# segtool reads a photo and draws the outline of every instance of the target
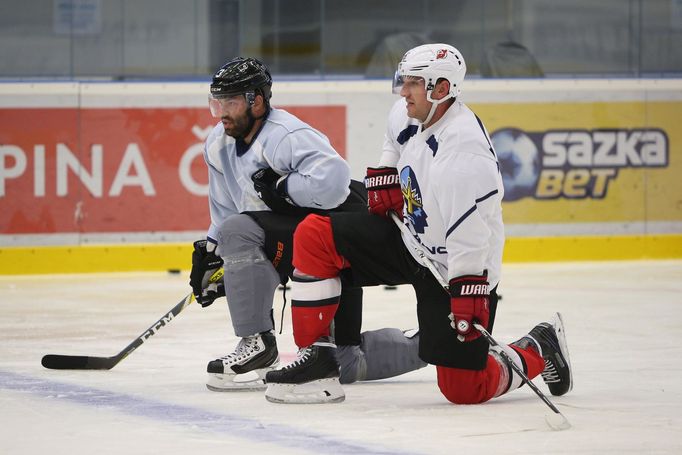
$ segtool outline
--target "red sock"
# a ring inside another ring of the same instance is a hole
[[[338,304],[314,307],[303,307],[297,306],[292,303],[292,320],[295,344],[300,348],[312,345],[316,341],[321,337],[330,335],[330,324],[334,317]]]
[[[525,367],[525,372],[529,379],[532,379],[538,375],[543,371],[545,366],[543,358],[539,354],[536,350],[530,347],[522,349],[514,345],[508,345],[513,349],[521,356],[526,368]]]
[[[321,337],[330,335],[330,325],[333,319],[339,303],[341,291],[341,283],[339,277],[312,281],[299,278],[294,276],[292,280],[292,319],[295,343],[300,347],[309,346]]]

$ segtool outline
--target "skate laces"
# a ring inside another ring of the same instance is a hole
[[[233,352],[221,357],[221,360],[228,363],[241,360],[249,356],[249,354],[255,351],[257,346],[258,336],[254,336],[252,337],[246,337],[241,339]]]
[[[545,346],[543,348],[543,354],[547,356],[544,360],[545,367],[541,375],[545,383],[557,383],[562,381],[556,365],[551,356],[559,356],[561,352],[556,333],[556,329],[550,324],[546,324],[544,330],[541,334],[541,339]]]
[[[546,383],[553,383],[560,382],[561,380],[558,373],[556,367],[552,361],[548,359],[544,359],[545,367],[541,375],[543,379]]]
[[[290,364],[285,366],[283,369],[290,369],[302,364],[307,361],[310,356],[312,352],[312,346],[302,348],[297,351],[297,358]]]

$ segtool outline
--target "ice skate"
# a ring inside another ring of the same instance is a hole
[[[265,389],[265,374],[279,366],[279,359],[275,336],[271,331],[242,338],[233,352],[225,356],[208,363],[207,370],[208,374],[207,389],[214,391],[261,390]]]
[[[552,395],[559,396],[566,394],[572,389],[573,385],[572,372],[563,323],[560,313],[556,313],[550,324],[546,322],[539,324],[530,331],[529,334],[513,344],[520,347],[524,348],[528,346],[529,341],[537,347],[545,362],[545,367],[541,375],[545,383],[547,384]]]
[[[340,402],[345,399],[345,394],[339,382],[339,367],[334,352],[337,346],[328,338],[324,336],[310,346],[300,349],[296,361],[280,369],[268,372],[266,376],[267,388],[265,395],[267,400],[274,403],[327,403]]]

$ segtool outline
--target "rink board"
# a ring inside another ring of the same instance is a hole
[[[0,83],[0,273],[30,273],[34,271],[83,271],[187,269],[191,242],[203,236],[209,223],[206,169],[201,157],[203,142],[215,124],[206,107],[206,83],[120,83],[66,82],[62,83]],[[505,177],[504,215],[508,240],[505,253],[506,262],[659,258],[682,257],[680,242],[682,230],[682,188],[682,131],[676,126],[682,116],[682,80],[571,80],[467,81],[462,98],[483,119],[496,151]],[[381,150],[387,111],[397,98],[386,88],[387,81],[336,81],[314,82],[278,81],[272,104],[288,109],[323,132],[350,165],[353,178],[362,179],[365,168],[376,164]]]
[[[0,274],[12,275],[29,274],[146,271],[171,270],[189,270],[191,266],[191,242],[178,243],[63,246],[14,247],[0,248]],[[659,259],[673,259],[682,257],[682,235],[670,234],[640,236],[614,236],[546,237],[542,238],[528,237],[507,238],[503,261],[507,263],[606,260]]]

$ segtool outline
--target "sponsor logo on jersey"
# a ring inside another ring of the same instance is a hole
[[[529,132],[513,128],[502,128],[490,135],[498,156],[505,187],[505,201],[513,201],[528,197],[541,200],[562,198],[575,199],[601,199],[606,197],[610,184],[616,180],[620,169],[663,168],[668,166],[669,142],[667,134],[662,129],[604,129],[588,130],[572,129]]]
[[[400,181],[404,204],[404,213],[408,221],[407,225],[411,226],[411,230],[415,240],[419,243],[424,250],[432,255],[446,255],[447,251],[446,247],[442,245],[428,245],[423,243],[419,235],[424,233],[425,229],[428,225],[427,220],[428,216],[424,209],[421,191],[415,174],[409,166],[405,166],[400,172]]]
[[[424,210],[422,196],[416,177],[411,167],[407,166],[400,171],[400,181],[405,207],[405,211],[416,233],[420,234],[424,233],[425,227],[428,226],[427,220],[428,216]]]

